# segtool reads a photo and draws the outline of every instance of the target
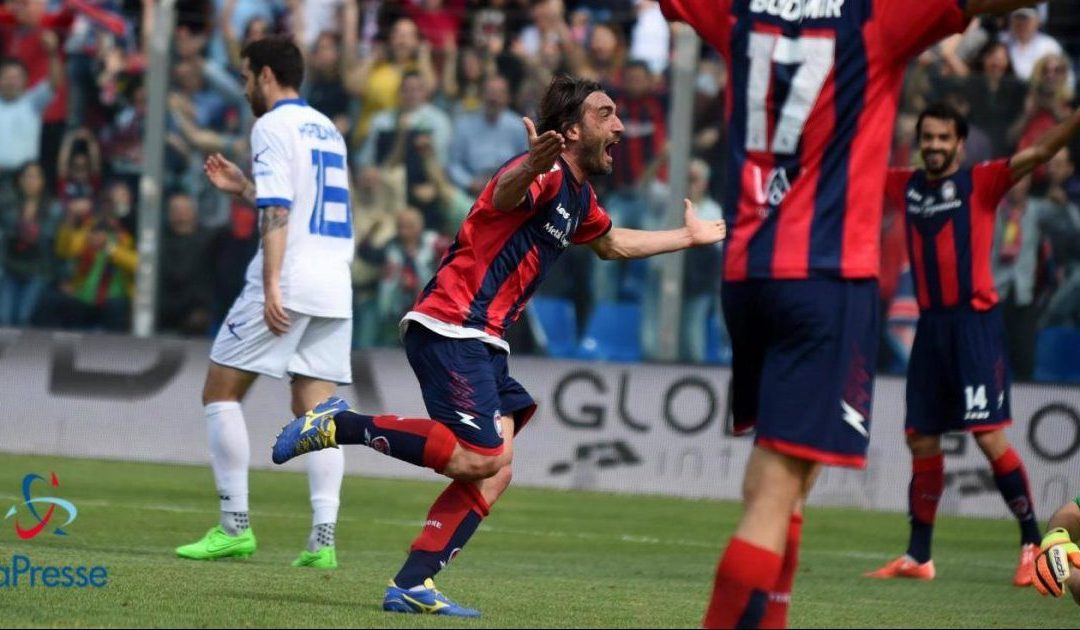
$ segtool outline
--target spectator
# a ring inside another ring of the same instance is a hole
[[[69,272],[61,280],[59,287],[44,300],[37,317],[39,324],[49,327],[102,329],[119,332],[128,330],[130,318],[130,299],[133,286],[133,275],[137,262],[137,255],[131,235],[113,218],[91,215],[92,202],[84,197],[68,200],[67,213],[57,235],[56,252],[60,258],[69,261]]]
[[[510,97],[509,85],[505,78],[494,74],[483,81],[483,111],[461,114],[455,120],[452,142],[446,169],[452,182],[474,196],[480,192],[498,167],[514,156],[528,150],[527,138],[521,119],[509,109]]]
[[[407,18],[400,18],[392,25],[387,45],[377,45],[362,62],[357,59],[357,27],[354,19],[346,17],[344,35],[345,65],[344,84],[347,91],[361,99],[361,115],[355,128],[353,140],[357,142],[366,141],[372,122],[377,115],[398,107],[402,84],[406,73],[412,73],[419,77],[427,92],[432,94],[437,87],[428,44],[420,41],[415,23]],[[350,3],[354,11],[356,3]]]
[[[143,151],[143,139],[146,115],[146,91],[141,79],[131,82],[127,87],[130,100],[102,132],[101,136],[103,153],[109,157],[109,171],[115,176],[123,177],[132,182],[136,182],[142,171]]]
[[[602,23],[594,26],[589,37],[587,48],[588,53],[579,65],[572,59],[567,59],[572,63],[571,68],[577,68],[577,73],[597,80],[608,91],[616,91],[622,87],[623,81],[622,75],[627,55],[627,47],[625,35],[617,24]]]
[[[447,238],[432,230],[425,230],[423,215],[417,209],[408,207],[399,212],[396,219],[397,235],[386,244],[382,277],[379,286],[379,311],[385,343],[393,343],[397,336],[398,325],[402,316],[411,308],[422,289],[434,275],[448,244]]]
[[[52,97],[43,112],[39,126],[40,145],[33,153],[35,161],[39,157],[48,181],[53,186],[56,180],[55,160],[67,121],[67,86],[63,79],[63,60],[60,49],[60,38],[67,35],[78,14],[83,14],[99,25],[109,29],[114,35],[122,36],[127,28],[125,21],[119,16],[84,0],[66,0],[59,11],[47,12],[45,0],[16,0],[0,7],[0,39],[3,43],[0,56],[18,59],[26,71],[26,84],[35,85],[48,79],[53,85]],[[61,68],[59,75],[54,73],[54,58]]]
[[[451,131],[451,124],[448,116],[429,102],[428,90],[422,77],[417,73],[407,73],[403,79],[400,90],[400,108],[382,112],[372,120],[371,129],[356,161],[357,166],[377,165],[382,168],[405,164],[409,204],[423,203],[427,218],[432,219],[432,225],[441,225],[435,209],[429,205],[432,199],[418,200],[416,187],[430,182],[422,158],[415,149],[419,137],[429,136],[438,164],[447,164]]]
[[[0,326],[27,326],[54,273],[53,241],[59,217],[59,208],[47,192],[43,169],[36,162],[30,162],[20,171],[16,180],[17,193],[13,206],[6,208],[0,216],[0,230],[3,234],[3,275],[0,281]]]
[[[1022,8],[1012,12],[1009,19],[1009,28],[1002,38],[1008,49],[1010,60],[1014,71],[1019,78],[1026,81],[1030,78],[1037,62],[1045,56],[1050,54],[1063,55],[1064,51],[1057,41],[1039,30],[1040,20],[1038,11],[1034,8]]]
[[[212,244],[210,255],[214,286],[213,309],[213,324],[214,332],[224,319],[230,306],[240,293],[245,283],[245,273],[248,265],[259,247],[259,236],[257,228],[258,216],[254,208],[233,201],[229,207],[229,217],[227,223],[217,231]]]
[[[213,295],[213,272],[212,261],[209,255],[212,243],[212,234],[199,226],[198,215],[194,199],[186,192],[177,192],[169,196],[167,203],[167,226],[163,237],[159,264],[161,275],[158,310],[159,329],[177,332],[183,335],[206,335],[210,326]]]
[[[625,80],[623,89],[615,92],[614,98],[620,118],[623,122],[625,129],[619,143],[613,147],[614,167],[612,182],[615,190],[627,190],[634,187],[652,160],[663,152],[668,139],[666,95],[659,89],[647,64],[642,61],[629,62],[624,72]],[[662,169],[659,174],[662,179],[667,177]]]
[[[495,73],[495,64],[490,58],[486,60],[481,52],[472,47],[467,47],[459,51],[455,46],[447,49],[443,68],[441,97],[445,100],[444,108],[456,116],[477,111],[481,106],[484,77]]]
[[[94,134],[87,128],[81,127],[68,132],[62,143],[58,160],[59,194],[61,200],[76,197],[96,197],[101,187],[102,168],[100,146]]]
[[[62,68],[57,50],[58,40],[52,32],[45,32],[42,41],[49,58],[49,71],[48,79],[36,83],[27,90],[27,67],[20,61],[11,58],[0,62],[0,137],[3,141],[0,145],[0,173],[13,171],[29,161],[38,161],[40,154],[43,114],[51,101],[62,78]]]
[[[414,2],[405,4],[405,14],[414,21],[420,34],[432,47],[435,52],[442,53],[449,47],[455,45],[459,35],[460,23],[459,16],[444,6],[444,0],[418,0]]]
[[[396,235],[395,210],[405,206],[405,196],[404,167],[385,170],[370,166],[359,169],[352,195],[356,254],[351,268],[353,292],[353,344],[354,348],[376,346],[379,339],[379,326],[378,284],[384,260],[386,244]]]
[[[1067,79],[1067,61],[1062,55],[1053,54],[1040,59],[1032,72],[1029,90],[1023,114],[1009,132],[1018,139],[1018,149],[1023,149],[1033,145],[1041,136],[1067,117],[1072,111],[1073,86]],[[1034,171],[1034,181],[1041,186],[1045,182],[1046,174],[1045,164]]]
[[[1080,205],[1069,200],[1066,194],[1065,185],[1075,171],[1069,152],[1064,148],[1048,162],[1049,187],[1045,197],[1032,200],[1030,211],[1035,212],[1043,230],[1049,237],[1061,280],[1060,286],[1051,298],[1043,315],[1042,326],[1080,326]]]
[[[342,81],[342,59],[340,38],[336,33],[324,32],[319,35],[308,58],[306,77],[303,93],[309,104],[332,120],[340,133],[346,134],[351,125],[350,112],[350,98]]]
[[[971,108],[969,123],[984,130],[990,139],[993,156],[1004,156],[1009,153],[1011,145],[1007,132],[1022,109],[1026,93],[1026,85],[1011,72],[1007,47],[1000,42],[991,41],[978,54],[974,67],[975,73],[960,81],[960,88]]]
[[[1039,281],[1039,271],[1046,258],[1045,238],[1036,213],[1029,211],[1031,180],[1029,176],[1018,181],[1008,192],[1002,206],[998,211],[994,239],[992,267],[996,287],[1001,299],[1011,369],[1016,379],[1029,380],[1033,377],[1039,300],[1042,287]]]
[[[643,61],[654,75],[662,75],[666,72],[669,62],[671,28],[661,12],[659,1],[651,0],[635,0],[637,19],[631,31],[630,57],[632,60]]]

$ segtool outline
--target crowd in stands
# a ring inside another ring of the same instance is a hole
[[[431,276],[476,195],[500,164],[528,148],[520,116],[535,116],[540,94],[558,71],[597,79],[613,95],[626,130],[616,149],[614,174],[596,182],[597,193],[617,225],[656,229],[668,219],[668,88],[672,29],[654,0],[178,0],[168,89],[158,326],[161,333],[210,336],[242,285],[244,270],[258,243],[256,210],[215,192],[201,173],[206,156],[217,151],[246,168],[251,117],[239,72],[242,45],[271,33],[289,33],[307,54],[303,97],[333,120],[349,142],[356,249],[354,268],[354,346],[396,345],[398,320]],[[123,331],[130,325],[146,106],[146,72],[153,0],[7,0],[0,9],[0,324]],[[908,70],[890,163],[918,164],[913,125],[921,107],[947,99],[969,115],[968,163],[1005,156],[1030,144],[1077,105],[1077,65],[1080,60],[1080,6],[1064,0],[996,19],[975,19],[965,33],[939,43]],[[1036,336],[1042,327],[1080,327],[1080,179],[1074,169],[1076,145],[1013,189],[1000,211],[994,262],[1018,378],[1034,373]],[[644,359],[657,355],[660,261],[600,262],[586,248],[571,248],[538,295],[572,304],[574,336],[584,336],[597,304],[635,304],[640,314],[640,352]],[[724,174],[726,68],[714,51],[704,47],[695,85],[689,193],[703,216],[720,216]],[[720,248],[688,251],[684,266],[680,358],[723,361],[729,353],[718,305]],[[884,232],[882,300],[888,314],[882,362],[902,368],[916,315],[897,208],[888,208]],[[545,338],[535,322],[518,325],[510,336],[516,351],[545,350]]]

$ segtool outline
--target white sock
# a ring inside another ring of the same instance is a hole
[[[229,401],[208,403],[204,409],[206,418],[212,467],[224,522],[226,513],[248,513],[248,470],[250,458],[250,451],[248,435],[240,403]]]
[[[313,512],[313,536],[309,537],[309,547],[315,539],[315,530],[318,525],[336,523],[340,501],[340,492],[344,469],[344,459],[342,449],[327,449],[310,453],[306,455],[311,505]]]

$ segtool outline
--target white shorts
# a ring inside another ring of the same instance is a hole
[[[284,335],[276,336],[269,329],[264,320],[264,303],[241,297],[237,298],[227,315],[211,348],[210,360],[220,365],[279,378],[289,375],[307,377],[342,384],[351,384],[351,354],[352,321],[346,318],[333,318],[310,316],[286,309],[290,323],[288,330]]]

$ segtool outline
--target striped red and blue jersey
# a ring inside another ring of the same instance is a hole
[[[502,175],[526,159],[526,153],[509,160],[489,181],[464,221],[435,275],[418,298],[413,310],[446,324],[474,329],[501,339],[509,325],[519,317],[528,300],[552,268],[556,260],[569,245],[587,243],[605,235],[612,227],[611,219],[600,205],[590,183],[577,181],[561,157],[552,169],[534,180],[521,204],[513,210],[503,211],[494,208],[492,201],[496,185]]]
[[[966,28],[963,0],[660,0],[667,18],[686,21],[726,59],[730,76],[724,111],[729,133],[724,209],[730,233],[725,247],[724,278],[731,281],[752,278],[801,279],[816,275],[850,278],[877,278],[880,263],[879,238],[888,154],[904,70],[908,62],[936,40]]]
[[[1001,159],[962,169],[948,177],[931,181],[923,169],[889,169],[886,190],[890,202],[905,209],[907,245],[919,308],[923,311],[968,307],[976,311],[987,311],[999,301],[991,269],[991,257],[997,208],[1013,183],[1008,159]]]

